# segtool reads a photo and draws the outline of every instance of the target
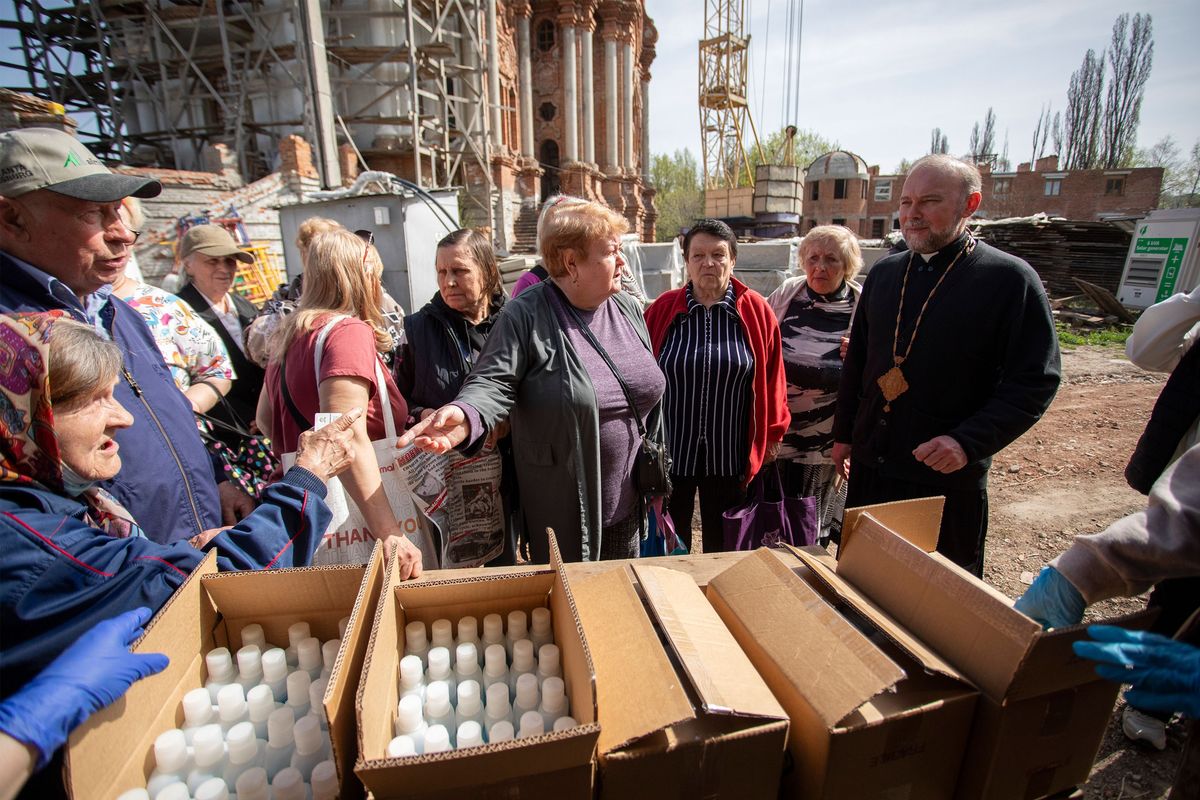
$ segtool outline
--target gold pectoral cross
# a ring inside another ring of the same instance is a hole
[[[885,399],[884,412],[890,412],[890,403],[908,390],[909,386],[900,367],[904,358],[896,358],[894,366],[878,378],[877,382]]]

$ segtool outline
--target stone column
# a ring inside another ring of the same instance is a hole
[[[622,100],[621,104],[623,149],[621,166],[627,170],[636,170],[636,164],[634,160],[633,135],[633,59],[632,42],[627,38],[622,44]]]
[[[593,24],[590,20],[581,31],[582,82],[584,107],[583,112],[583,161],[593,165],[596,161],[595,148],[595,99],[593,69]]]
[[[605,171],[611,174],[619,169],[617,116],[618,112],[617,94],[617,41],[611,37],[603,37],[605,58],[605,111],[606,133],[606,156]]]
[[[518,51],[518,64],[520,95],[521,155],[528,158],[534,158],[533,108],[532,104],[533,96],[531,82],[530,20],[528,16],[529,6],[525,6],[525,14],[517,17]]]
[[[651,169],[650,138],[650,119],[649,104],[650,90],[649,79],[646,75],[641,82],[641,173],[645,181],[649,185]]]
[[[579,160],[577,100],[578,96],[578,79],[576,59],[577,41],[575,24],[563,24],[561,28],[561,40],[564,83],[564,145],[563,162],[574,162]]]
[[[497,12],[496,5],[500,0],[486,0],[487,4],[486,10],[488,66],[488,103],[490,114],[491,136],[492,142],[497,151],[503,152],[504,148],[502,118],[502,101],[500,93],[498,36],[497,29]]]

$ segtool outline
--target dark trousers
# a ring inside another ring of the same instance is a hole
[[[984,544],[987,529],[988,505],[986,489],[976,488],[944,490],[922,484],[889,477],[863,464],[852,462],[846,504],[847,508],[901,500],[940,496],[946,497],[942,516],[937,551],[976,576],[982,578],[983,568]]]
[[[745,501],[745,492],[738,476],[684,476],[671,474],[673,490],[669,498],[667,508],[677,533],[686,543],[690,552],[695,552],[692,546],[692,521],[695,505],[695,496],[699,490],[703,553],[721,552],[725,550],[723,524],[723,513]]]

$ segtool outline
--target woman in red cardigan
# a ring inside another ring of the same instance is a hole
[[[644,312],[654,351],[668,384],[663,402],[665,428],[672,458],[673,491],[667,506],[676,530],[691,544],[691,524],[696,494],[699,490],[704,553],[725,550],[721,515],[744,500],[746,486],[764,464],[773,461],[789,422],[780,332],[776,318],[763,297],[732,277],[737,255],[737,238],[724,222],[707,218],[694,225],[684,238],[683,247],[689,281],[685,287],[664,293]]]

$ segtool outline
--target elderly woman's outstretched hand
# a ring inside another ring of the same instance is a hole
[[[412,443],[419,449],[437,453],[446,453],[465,440],[470,431],[466,416],[462,409],[458,406],[451,404],[440,408],[405,432],[397,441],[397,446],[402,448]]]
[[[332,423],[316,431],[307,431],[301,434],[298,441],[296,465],[310,471],[324,481],[341,473],[353,463],[355,456],[351,427],[362,414],[362,408],[355,408],[341,416]]]

